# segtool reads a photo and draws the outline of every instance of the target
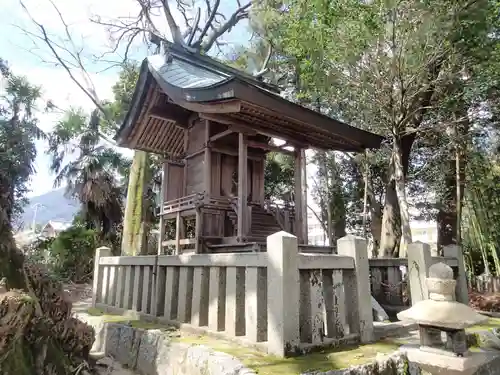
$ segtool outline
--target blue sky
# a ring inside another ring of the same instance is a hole
[[[26,34],[25,30],[40,35],[22,7],[19,0],[1,0],[2,8],[0,15],[0,57],[7,60],[15,73],[24,75],[33,83],[42,86],[43,98],[40,104],[41,109],[46,100],[51,100],[60,108],[80,107],[90,111],[92,103],[78,87],[70,79],[67,72],[60,66],[53,64],[54,60],[45,45],[40,41],[34,44],[31,37]],[[89,21],[92,16],[98,15],[105,19],[113,19],[137,14],[138,10],[135,0],[82,0],[78,1],[52,0],[64,17],[77,48],[83,50],[84,64],[100,99],[110,98],[112,85],[117,77],[117,69],[101,71],[111,65],[108,61],[96,60],[95,56],[110,50],[110,34],[101,26]],[[48,32],[61,43],[65,40],[63,26],[49,0],[23,0],[35,20],[44,25]],[[36,162],[37,173],[33,176],[30,195],[35,196],[52,190],[54,177],[49,172],[49,158],[45,154],[46,144],[41,141],[37,143],[38,156]],[[245,25],[241,25],[224,38],[231,45],[235,43],[244,43],[248,38]],[[38,116],[41,128],[49,132],[61,115],[40,113]],[[132,56],[139,61],[143,58],[146,52],[139,43],[134,46]],[[224,13],[232,12],[236,5],[236,0],[222,1]],[[168,36],[167,29],[161,18],[157,17],[157,27]],[[108,59],[118,60],[120,56],[108,56]],[[74,72],[81,81],[80,73],[75,68]],[[183,26],[182,20],[179,25]],[[179,19],[179,15],[174,15]]]

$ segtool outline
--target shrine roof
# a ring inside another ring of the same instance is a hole
[[[157,137],[180,136],[180,132],[173,128],[186,127],[189,114],[197,113],[206,118],[225,124],[241,125],[267,135],[286,140],[298,145],[328,150],[361,151],[367,148],[379,148],[384,137],[359,129],[282,98],[277,87],[266,83],[252,76],[225,65],[207,56],[191,53],[170,43],[166,55],[156,55],[148,57],[143,61],[139,78],[132,101],[131,107],[116,137],[121,146],[161,153],[180,153],[180,141],[154,141]],[[162,107],[167,114],[166,119],[160,125],[158,117],[152,122],[151,109]],[[168,149],[167,145],[173,143],[177,145],[175,150]]]

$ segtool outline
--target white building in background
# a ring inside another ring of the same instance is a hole
[[[429,244],[432,248],[437,247],[437,236],[438,238],[437,223],[434,221],[413,221],[410,223],[412,235],[413,242],[417,241]]]
[[[57,235],[61,232],[70,228],[72,224],[68,222],[57,221],[53,221],[51,220],[43,227],[40,234],[39,235],[40,237],[49,238],[57,237]]]
[[[314,183],[314,179],[317,173],[317,168],[313,163],[308,163],[306,168],[307,178],[307,203],[308,207],[307,212],[308,238],[308,243],[311,245],[324,246],[328,246],[328,239],[324,230],[317,216],[321,215],[321,209],[313,198],[312,194]],[[311,150],[306,150],[306,156],[309,161],[315,152]]]

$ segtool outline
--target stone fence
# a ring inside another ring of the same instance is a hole
[[[409,280],[409,269],[408,265],[413,263],[414,265],[419,263],[426,264],[423,269],[427,269],[433,264],[439,262],[444,262],[454,269],[456,278],[461,277],[459,282],[460,286],[457,286],[457,298],[460,302],[467,303],[467,290],[464,283],[465,277],[465,270],[463,264],[463,256],[456,245],[451,245],[447,246],[443,249],[444,257],[432,257],[430,248],[427,244],[419,243],[410,244],[409,258],[369,258],[370,282],[372,295],[385,310],[389,313],[396,313],[407,308],[412,305],[411,293],[405,296],[405,292],[411,289],[408,284]],[[425,256],[416,255],[425,252]]]
[[[369,263],[366,240],[349,235],[339,240],[337,246],[338,254],[314,254],[300,253],[297,238],[283,231],[267,237],[267,253],[194,254],[145,256],[110,256],[109,248],[101,248],[96,251],[93,293],[93,306],[113,312],[135,311],[146,317],[202,333],[206,333],[256,347],[271,354],[282,356],[303,352],[314,348],[348,343],[369,342],[373,340],[373,319],[370,294]],[[428,245],[416,243],[410,252],[409,267],[412,297],[422,295],[420,279],[424,276],[433,261],[444,260],[431,258]],[[457,258],[448,260],[457,267]]]
[[[101,248],[96,252],[94,281],[93,306],[110,310],[133,310],[165,322],[185,326],[258,346],[270,353],[282,356],[324,345],[334,345],[340,342],[367,342],[372,340],[373,328],[369,286],[367,248],[365,240],[350,236],[340,239],[338,243],[338,254],[299,254],[297,238],[282,231],[268,237],[266,253],[169,255],[149,256],[110,256],[109,249]]]

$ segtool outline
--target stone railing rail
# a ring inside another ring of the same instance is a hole
[[[404,293],[407,282],[404,277],[408,270],[408,258],[369,258],[371,292],[373,296],[387,311],[391,310],[397,312],[409,307],[411,304],[409,298],[405,298]],[[431,264],[442,262],[446,263],[457,272],[458,270],[458,261],[453,252],[446,250],[446,257],[431,257]],[[412,244],[414,247],[419,244]]]
[[[409,259],[368,259],[366,240],[351,235],[337,240],[337,254],[300,253],[296,237],[285,232],[279,232],[267,237],[267,252],[257,253],[194,254],[145,256],[112,256],[107,248],[97,248],[95,260],[93,302],[95,307],[122,312],[132,310],[150,318],[258,347],[269,353],[280,356],[309,350],[315,347],[329,346],[344,343],[369,342],[373,340],[373,320],[370,290],[370,274],[377,268],[396,269],[400,272],[400,266],[407,266],[412,304],[428,297],[425,281],[430,264],[443,261],[455,268],[457,281],[456,296],[458,301],[467,303],[467,288],[463,259],[456,247],[445,250],[445,258],[431,257],[429,244],[413,243],[408,248]],[[402,276],[394,271],[394,279]]]
[[[366,241],[356,237],[348,236],[338,240],[338,254],[301,254],[295,237],[283,231],[267,237],[267,253],[208,254],[143,256],[111,256],[108,248],[100,248],[96,251],[93,302],[94,307],[121,312],[132,310],[156,319],[258,346],[270,353],[281,356],[315,347],[345,342],[370,342],[373,337],[373,324],[369,290],[368,262]]]

